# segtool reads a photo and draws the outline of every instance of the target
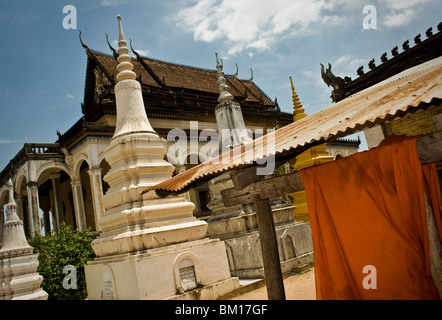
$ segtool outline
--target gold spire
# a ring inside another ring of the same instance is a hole
[[[294,113],[293,111],[294,117],[293,116],[294,121],[300,120],[308,115],[304,112],[303,106],[300,101],[298,96],[295,90],[291,76],[289,76],[291,84],[292,93],[292,97],[294,108]]]

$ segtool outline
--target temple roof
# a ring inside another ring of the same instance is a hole
[[[140,56],[136,51],[132,50],[135,56],[131,61],[134,67],[133,71],[137,74],[137,80],[141,83],[144,103],[148,118],[208,121],[214,121],[214,112],[219,94],[217,81],[216,70],[205,69],[172,63]],[[82,41],[88,58],[85,83],[84,100],[82,107],[82,111],[87,122],[97,122],[104,115],[115,114],[116,108],[114,91],[117,61],[117,54],[110,55],[89,49]],[[239,79],[234,75],[225,75],[230,91],[236,102],[240,103],[244,117],[246,121],[259,122],[266,127],[283,126],[293,121],[291,113],[281,111],[277,102],[271,99],[253,82],[253,78],[245,80]],[[111,51],[115,50],[109,44]]]
[[[218,95],[216,70],[205,69],[162,61],[156,59],[143,57],[137,54],[137,57],[132,59],[134,70],[138,78],[142,85],[163,88],[173,88],[183,90],[199,91]],[[261,104],[271,107],[276,107],[276,104],[251,80],[241,80],[232,75],[226,75],[227,80],[232,94],[237,100]],[[111,81],[115,81],[117,62],[114,57],[91,49],[90,52],[109,77]]]
[[[215,122],[215,109],[219,95],[216,70],[206,69],[178,64],[140,56],[136,51],[132,49],[134,55],[131,59],[137,78],[141,85],[144,104],[148,118],[184,120],[209,121]],[[108,42],[112,55],[92,50],[82,42],[80,33],[80,41],[86,52],[87,60],[84,95],[82,106],[83,117],[63,134],[59,134],[58,142],[69,149],[86,136],[93,135],[113,134],[114,129],[103,124],[99,129],[90,127],[93,123],[101,123],[101,118],[106,115],[116,115],[116,109],[114,87],[116,83],[117,67],[117,53]],[[245,80],[239,79],[234,75],[225,75],[230,92],[241,106],[245,120],[268,128],[285,125],[292,122],[292,114],[281,111],[277,103],[273,101],[254,83],[252,78]]]
[[[436,58],[440,56],[442,52],[442,21],[437,27],[438,30],[435,34],[432,27],[428,28],[425,33],[426,39],[422,39],[422,35],[418,34],[413,40],[414,46],[410,40],[406,40],[401,46],[395,46],[390,53],[385,52],[380,56],[378,61],[374,58],[368,62],[368,70],[364,70],[364,66],[359,67],[357,71],[358,78],[354,79],[347,77],[342,78],[338,76],[332,75],[330,63],[328,68],[324,73],[324,69],[321,73],[325,83],[333,87],[331,96],[334,103],[346,98],[369,87],[405,70]]]

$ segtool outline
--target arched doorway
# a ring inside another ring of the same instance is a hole
[[[74,201],[73,197],[71,176],[64,167],[56,166],[50,166],[43,169],[39,175],[37,183],[38,187],[38,203],[39,201],[41,232],[43,234],[48,234],[52,231],[58,231],[61,223],[64,222],[68,225],[76,229],[78,225],[74,208]],[[24,193],[27,188],[23,189],[25,185],[22,183],[22,192]],[[29,207],[25,200],[23,208]],[[22,212],[29,212],[27,209]]]
[[[89,166],[86,161],[82,161],[79,173],[82,190],[86,222],[86,227],[93,231],[97,230],[95,214],[93,200],[93,196],[91,188],[91,184],[89,170]]]

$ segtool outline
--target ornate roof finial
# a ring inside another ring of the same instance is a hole
[[[117,60],[119,63],[117,67],[117,71],[119,72],[116,77],[117,82],[124,80],[136,80],[136,75],[133,71],[133,65],[131,62],[131,58],[128,53],[130,52],[127,47],[127,43],[124,38],[123,30],[121,22],[121,17],[119,14],[117,17],[119,28],[119,37],[118,46],[119,44],[118,55],[119,55]]]
[[[305,117],[307,117],[307,115],[304,111],[303,107],[295,90],[291,76],[289,76],[291,84],[292,93],[292,97],[294,109],[293,115],[294,113],[294,118],[293,116],[294,121],[297,121]]]
[[[239,64],[235,63],[236,67],[236,71],[234,75],[234,78],[237,78],[238,74],[238,65]]]
[[[113,53],[113,57],[117,60],[118,58],[118,54],[114,48],[113,48],[109,42],[107,33],[105,33],[106,37],[106,40],[108,45],[110,49]]]
[[[219,97],[218,98],[218,102],[220,103],[226,100],[232,101],[234,98],[232,94],[230,94],[229,89],[230,89],[228,85],[226,83],[226,79],[222,70],[223,69],[223,65],[222,60],[219,59],[217,53],[215,53],[216,57],[217,64],[216,69],[217,67],[217,77],[218,89],[220,93]]]
[[[87,45],[86,46],[82,40],[81,35],[82,33],[80,29],[77,29],[79,33],[79,39],[81,44],[83,48],[85,48],[87,52],[90,52],[90,50]]]
[[[251,67],[250,69],[251,73],[251,77],[250,77],[249,81],[253,81],[253,71]]]

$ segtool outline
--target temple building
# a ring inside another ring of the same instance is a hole
[[[59,139],[53,143],[27,143],[0,173],[0,231],[4,222],[4,208],[7,203],[7,181],[11,179],[15,189],[17,212],[24,224],[26,234],[31,235],[42,230],[47,233],[58,226],[63,221],[79,229],[90,228],[92,233],[98,235],[101,216],[103,212],[102,198],[109,187],[103,178],[109,170],[109,165],[104,158],[104,151],[109,144],[117,126],[114,88],[117,74],[117,53],[108,42],[111,54],[94,51],[84,44],[80,35],[80,41],[85,50],[87,61],[84,95],[84,100],[81,105],[83,117],[79,119],[64,133],[57,132]],[[167,141],[168,150],[166,160],[175,166],[175,175],[209,158],[209,140],[218,129],[214,112],[219,94],[216,71],[166,62],[141,56],[132,48],[134,70],[141,85],[144,104],[148,118],[154,130]],[[232,95],[241,106],[247,128],[252,134],[256,132],[265,134],[267,129],[288,124],[292,121],[292,114],[281,112],[277,102],[269,98],[251,78],[246,80],[238,79],[237,74],[225,76]],[[198,217],[210,215],[210,211],[206,206],[210,201],[210,193],[206,183],[184,195],[195,204],[194,215]],[[184,147],[180,148],[179,142],[184,142]],[[40,210],[43,214],[42,222]]]
[[[31,235],[37,232],[49,233],[51,229],[57,230],[59,224],[63,221],[81,230],[90,228],[92,235],[97,236],[100,231],[100,218],[104,212],[102,198],[110,186],[103,180],[110,168],[104,157],[104,151],[109,144],[117,125],[114,87],[116,83],[118,53],[108,42],[110,54],[94,51],[83,42],[80,34],[80,42],[85,50],[87,61],[83,102],[81,108],[83,115],[64,134],[57,131],[58,140],[53,143],[25,143],[23,147],[0,173],[0,238],[5,219],[4,212],[7,202],[7,180],[12,179],[17,206],[17,213],[23,222],[26,235]],[[167,141],[167,153],[166,160],[175,166],[175,175],[209,159],[214,145],[218,145],[217,136],[218,129],[215,111],[219,97],[217,71],[167,62],[139,55],[129,43],[134,57],[130,60],[141,86],[144,105],[151,125],[158,134]],[[253,75],[248,79],[239,79],[237,73],[225,76],[230,93],[241,107],[245,125],[252,138],[266,133],[268,129],[285,126],[293,121],[293,113],[282,112],[276,100],[272,100],[253,80]],[[208,182],[187,192],[184,196],[195,204],[194,215],[200,218],[209,218],[212,211],[208,208],[211,198]],[[358,141],[337,141],[334,147],[330,144],[327,151],[334,158],[342,157],[357,151]]]

